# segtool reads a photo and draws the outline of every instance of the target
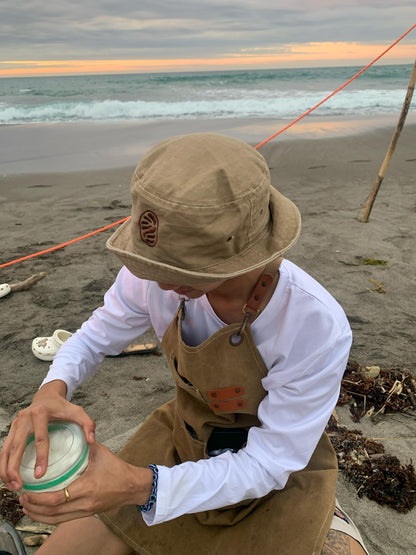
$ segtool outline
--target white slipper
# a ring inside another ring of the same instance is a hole
[[[9,284],[5,283],[1,284],[0,285],[0,298],[5,296],[9,294],[11,292],[11,288]]]
[[[39,337],[35,338],[32,342],[32,352],[38,359],[46,361],[52,361],[53,359],[64,342],[72,336],[72,333],[61,329],[57,329],[51,337]]]

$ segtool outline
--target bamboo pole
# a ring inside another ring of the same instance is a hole
[[[370,194],[368,198],[362,219],[362,223],[367,223],[376,197],[392,157],[404,125],[411,102],[415,86],[416,76],[416,60],[415,60],[406,95],[398,122],[390,145]]]

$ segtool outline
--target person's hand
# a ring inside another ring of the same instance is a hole
[[[48,464],[49,445],[48,424],[51,420],[71,420],[82,426],[88,443],[95,441],[95,423],[85,412],[82,408],[67,401],[66,397],[66,384],[62,381],[56,380],[46,384],[36,393],[30,406],[20,411],[17,417],[13,422],[0,454],[0,478],[8,489],[16,491],[22,488],[23,484],[19,471],[22,458],[29,436],[34,432],[37,458],[36,458],[34,476],[39,479],[45,474]]]
[[[87,468],[83,475],[67,487],[68,499],[63,488],[57,492],[41,493],[32,493],[24,492],[20,499],[24,512],[33,520],[55,525],[70,520],[84,517],[129,504],[146,504],[150,497],[153,480],[153,473],[151,469],[132,466],[115,455],[109,449],[95,441],[90,447],[90,460]]]

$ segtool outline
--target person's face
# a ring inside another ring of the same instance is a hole
[[[171,284],[158,282],[158,286],[163,290],[167,291],[172,290],[179,295],[187,297],[193,299],[201,297],[206,294],[216,289],[222,285],[225,281],[218,281],[207,284],[189,286],[185,285]]]

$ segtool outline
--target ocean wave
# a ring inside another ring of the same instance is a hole
[[[18,105],[0,104],[0,124],[87,121],[116,121],[150,119],[173,119],[271,117],[286,119],[297,117],[315,105],[332,91],[315,93],[300,91],[270,96],[270,91],[258,91],[255,96],[251,90],[241,93],[241,89],[235,98],[213,98],[182,101],[125,101],[108,99],[100,101],[51,102],[46,104],[30,105]],[[403,90],[377,90],[364,90],[342,91],[328,100],[313,113],[317,115],[357,116],[362,115],[396,113],[400,111],[404,98]],[[252,97],[247,95],[251,92]]]

